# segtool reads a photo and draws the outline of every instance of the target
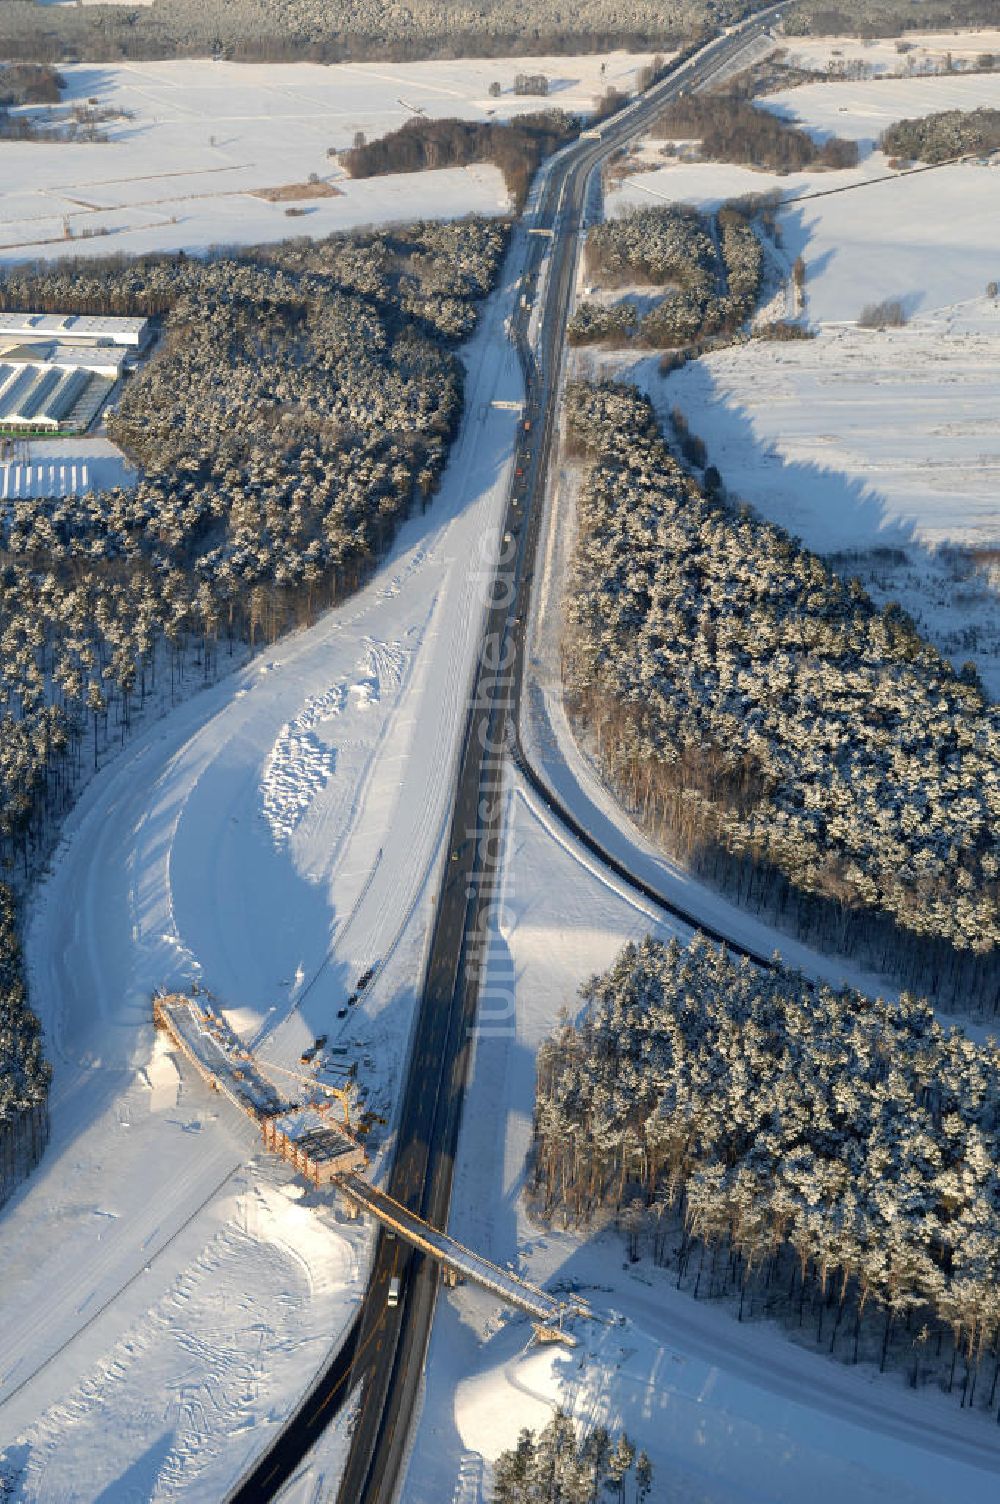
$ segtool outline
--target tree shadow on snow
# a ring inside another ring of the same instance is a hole
[[[663,378],[654,359],[641,361],[621,374],[648,392],[670,442],[670,413],[677,406],[707,448],[708,463],[718,467],[731,502],[746,501],[759,516],[779,526],[825,560],[841,578],[859,577],[877,605],[898,599],[921,633],[958,667],[978,655],[988,694],[997,675],[990,626],[996,591],[988,575],[977,568],[972,547],[933,545],[920,538],[915,520],[899,516],[887,495],[863,475],[852,475],[815,461],[788,458],[776,443],[758,433],[753,414],[716,380],[710,362],[696,360]],[[795,352],[809,347],[793,343],[789,348],[787,382],[795,380]],[[805,437],[817,444],[838,436],[822,434],[820,424]],[[844,379],[850,396],[850,369]]]
[[[173,1431],[166,1431],[155,1441],[111,1483],[94,1496],[92,1504],[143,1504],[152,1498],[163,1468],[173,1449],[175,1438]]]
[[[708,449],[708,461],[719,469],[734,501],[740,500],[741,476],[750,479],[759,493],[765,475],[769,505],[754,508],[760,515],[774,521],[819,553],[880,547],[900,549],[920,548],[913,523],[891,516],[886,497],[868,481],[816,463],[788,459],[773,442],[762,441],[747,410],[734,403],[730,395],[718,386],[710,366],[703,360],[691,362],[665,380],[656,376],[654,364],[647,390],[664,425],[675,405],[683,409],[693,432],[703,437]]]
[[[767,111],[788,125],[801,131],[817,144],[822,145],[831,140],[839,137],[838,130],[818,126],[803,119],[793,106],[768,99],[766,105]],[[851,137],[858,145],[859,161],[863,161],[878,149],[878,138],[874,136]],[[834,170],[831,174],[830,187],[837,187],[837,174]],[[850,119],[849,112],[845,109],[845,116]]]

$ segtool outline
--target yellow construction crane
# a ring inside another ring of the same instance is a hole
[[[339,1087],[276,1064],[270,1061],[258,1060],[258,1064],[266,1070],[277,1071],[323,1092],[340,1102],[344,1115],[344,1125],[349,1132],[354,1132],[350,1114],[351,1108],[351,1089],[347,1087]]]

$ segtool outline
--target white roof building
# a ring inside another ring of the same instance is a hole
[[[129,352],[123,347],[24,342],[5,347],[0,335],[0,364],[17,366],[54,367],[65,371],[80,369],[88,370],[114,380],[118,379]]]
[[[90,345],[114,345],[138,350],[144,347],[150,336],[149,322],[144,318],[22,312],[0,312],[0,342],[7,339],[23,342],[37,342],[82,343]]]
[[[129,365],[150,339],[149,323],[146,319],[14,312],[0,313],[0,432],[5,436],[83,432],[90,426]]]

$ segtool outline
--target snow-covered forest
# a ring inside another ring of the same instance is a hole
[[[817,142],[810,134],[769,111],[757,109],[747,95],[754,90],[756,80],[752,71],[743,87],[739,82],[720,92],[687,95],[670,102],[659,115],[650,134],[675,140],[699,140],[701,156],[709,160],[739,163],[781,171],[795,171],[813,165],[839,169],[858,165],[858,143],[832,136]]]
[[[367,0],[347,0],[333,11],[316,0],[157,0],[153,5],[92,4],[70,5],[37,4],[32,0],[5,0],[0,26],[0,55],[16,59],[102,61],[218,56],[254,61],[408,60],[431,57],[529,55],[677,45],[712,23],[726,25],[747,15],[748,0],[672,0],[666,7],[651,0],[581,0],[569,11],[549,0],[494,0],[486,7],[463,0],[412,0],[404,7],[384,7]],[[835,33],[892,36],[905,29],[993,24],[996,0],[849,0],[796,0],[783,17],[788,35]]]
[[[671,288],[640,320],[627,300],[610,308],[582,300],[568,326],[568,339],[575,344],[614,340],[633,332],[639,343],[661,348],[673,348],[716,335],[732,334],[750,316],[756,304],[762,280],[763,250],[750,216],[734,206],[726,206],[710,216],[684,205],[639,210],[599,223],[589,231],[585,251],[587,278],[609,288],[641,283]]]
[[[880,141],[881,150],[892,156],[907,159],[918,159],[927,163],[939,163],[966,153],[990,153],[1000,148],[1000,110],[982,107],[974,110],[951,110],[939,112],[920,118],[899,120],[885,129]]]
[[[1000,1349],[1000,1050],[993,1040],[981,1045],[937,1022],[928,1004],[905,996],[897,1004],[811,984],[787,969],[761,970],[697,937],[687,946],[648,939],[626,946],[610,969],[583,986],[581,1018],[563,1024],[538,1053],[534,1192],[543,1217],[581,1226],[616,1214],[634,1259],[650,1252],[657,1263],[673,1265],[696,1298],[731,1295],[741,1320],[768,1313],[848,1362],[867,1360],[904,1366],[910,1384],[959,1385],[964,1406],[996,1405]]]
[[[9,887],[0,883],[0,1204],[38,1158],[47,1138],[48,1125],[45,1104],[51,1072],[42,1055],[39,1023],[28,1006],[23,978],[15,899]]]
[[[289,243],[264,252],[206,262],[170,257],[10,271],[0,283],[0,307],[49,311],[156,315],[163,327],[157,352],[130,381],[106,426],[140,471],[135,486],[56,499],[15,502],[3,518],[0,539],[0,853],[5,868],[31,875],[82,781],[112,741],[122,741],[151,690],[174,692],[186,677],[212,678],[235,644],[269,641],[357,587],[411,507],[426,505],[438,481],[462,408],[463,370],[452,346],[475,327],[478,302],[495,282],[508,231],[497,221],[469,220],[458,223],[422,223],[392,233]],[[0,950],[4,1012],[0,1042],[0,1122],[46,1087],[14,951]]]
[[[596,1426],[580,1439],[572,1419],[560,1408],[538,1435],[526,1427],[521,1431],[516,1447],[500,1454],[494,1465],[493,1504],[595,1504],[606,1495],[617,1496],[621,1504],[642,1504],[651,1497],[653,1470],[646,1452],[638,1451],[624,1431],[613,1438],[605,1426]]]
[[[908,31],[925,31],[935,28],[991,26],[996,20],[995,0],[920,0],[916,5],[907,0],[796,0],[783,17],[783,30],[790,36],[803,36],[811,34],[874,37],[892,37]]]
[[[501,169],[509,193],[518,210],[522,209],[539,163],[573,137],[579,129],[579,119],[556,109],[519,116],[510,122],[483,122],[449,119],[412,118],[397,129],[374,141],[358,145],[341,154],[341,163],[351,177],[360,178],[433,169],[476,162],[492,162]]]
[[[44,61],[71,58],[82,61],[221,56],[247,61],[352,60],[408,61],[415,58],[544,54],[675,45],[713,21],[724,25],[747,14],[747,0],[673,0],[665,7],[650,0],[579,0],[570,13],[550,0],[493,0],[485,7],[462,0],[410,0],[406,7],[387,7],[370,0],[345,0],[333,10],[316,0],[156,0],[156,5],[39,5],[27,0],[5,0],[0,17],[0,56]]]
[[[696,870],[807,940],[900,976],[904,983],[970,1009],[997,1011],[1000,927],[1000,718],[982,694],[974,667],[957,674],[896,605],[878,610],[856,581],[842,579],[781,529],[716,496],[710,498],[684,473],[662,440],[650,402],[631,386],[573,384],[567,394],[567,442],[585,461],[564,648],[565,684],[570,711],[609,779],[641,820]]]

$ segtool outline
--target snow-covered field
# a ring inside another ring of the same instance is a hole
[[[368,1236],[260,1156],[250,1128],[153,1039],[148,1004],[153,986],[208,985],[243,1035],[285,1065],[320,1031],[358,1056],[373,1105],[392,1109],[419,975],[461,721],[506,485],[514,418],[487,405],[520,389],[502,324],[513,290],[496,295],[469,351],[468,413],[439,497],[402,530],[391,557],[360,595],[143,731],[85,790],[33,908],[27,951],[33,995],[54,1061],[53,1142],[40,1168],[0,1216],[0,1445],[27,1501],[216,1499],[275,1430],[353,1314],[363,1285]],[[535,1049],[584,978],[660,921],[558,833],[515,781],[509,788],[504,880],[456,1176],[452,1233],[541,1281],[567,1273],[598,1289],[594,1303],[625,1315],[626,1326],[594,1326],[582,1353],[524,1352],[530,1328],[469,1289],[447,1297],[435,1328],[406,1504],[479,1504],[491,1458],[560,1399],[583,1418],[625,1425],[657,1464],[656,1500],[727,1504],[996,1498],[1000,1460],[996,1427],[956,1406],[801,1350],[781,1334],[695,1303],[644,1264],[623,1272],[621,1244],[538,1231],[528,1222],[519,1196],[530,1139]],[[913,208],[911,226],[932,223],[923,256],[925,312],[896,336],[829,327],[812,344],[725,352],[671,380],[717,382],[710,390],[659,394],[684,405],[732,484],[751,489],[756,467],[808,471],[814,507],[769,482],[752,499],[831,549],[843,538],[905,540],[910,561],[942,539],[989,538],[992,512],[975,472],[997,463],[988,388],[997,348],[994,312],[979,300],[990,256],[990,199],[955,191],[942,212]],[[302,179],[336,137],[330,103],[280,89],[278,69],[239,70],[243,100],[172,101],[172,142],[146,182],[111,185],[125,216],[153,211],[141,196],[202,189],[167,172],[203,172],[231,133],[255,144],[240,186],[180,210],[161,204],[151,239],[94,238],[94,250],[261,239],[288,233],[281,207],[245,197],[247,187]],[[342,127],[382,132],[402,116],[391,104],[435,67],[441,112],[485,110],[489,79],[523,63],[347,69],[362,80]],[[602,838],[623,842],[641,871],[680,885],[717,920],[728,907],[636,843],[577,762],[561,725],[551,732],[569,792],[583,788]],[[860,238],[841,264],[803,229],[811,317],[849,320],[870,294],[859,285]],[[619,202],[645,186],[709,200],[760,186],[762,175],[726,168],[678,168],[629,180]],[[61,174],[65,154],[153,150],[163,79],[114,147],[18,147]],[[955,419],[956,386],[965,430],[941,432],[961,481],[937,491],[905,444]],[[346,1440],[342,1423],[287,1497],[303,1504],[331,1481]],[[384,960],[375,988],[343,1024],[334,1015],[361,969]],[[897,267],[892,213],[869,210],[869,242]],[[351,185],[298,224],[321,234],[353,199]],[[224,79],[228,64],[101,69],[118,80],[199,67]],[[423,213],[442,212],[434,174],[412,179]],[[807,206],[822,222],[831,205],[880,201],[877,187]],[[961,214],[973,244],[967,263],[946,265]],[[69,191],[66,180],[28,194],[23,165],[17,203]],[[752,944],[777,943],[754,918],[736,917]],[[866,394],[882,379],[881,415],[871,420]],[[815,970],[817,960],[782,942],[787,957]],[[850,487],[851,466],[874,490]],[[963,181],[931,173],[912,184]],[[798,251],[792,210],[785,244]]]
[[[28,1501],[219,1498],[250,1456],[263,1448],[352,1316],[363,1289],[369,1235],[260,1156],[252,1128],[153,1040],[149,1000],[154,986],[208,985],[244,1037],[263,1043],[262,1056],[290,1066],[319,1031],[358,1060],[371,1105],[391,1115],[422,962],[433,882],[450,801],[452,770],[506,492],[515,418],[488,402],[519,395],[519,374],[502,326],[514,292],[508,285],[488,303],[481,328],[468,347],[468,413],[440,491],[426,514],[403,527],[391,557],[359,595],[142,732],[83,792],[32,911],[26,949],[32,992],[55,1068],[52,1143],[40,1167],[0,1215],[0,1434]],[[335,1015],[363,968],[384,962],[376,983],[343,1023]]]
[[[131,484],[136,476],[119,447],[99,434],[42,440],[32,439],[29,444],[19,442],[17,458],[0,460],[0,501],[83,493],[92,490]]]
[[[946,67],[949,55],[954,68],[974,67],[981,54],[1000,55],[1000,30],[992,28],[951,31],[907,32],[901,39],[884,38],[870,39],[842,36],[787,37],[788,64],[821,71],[840,70],[859,63],[880,78]]]
[[[628,178],[609,194],[609,212],[676,199],[712,207],[727,198],[774,187],[792,201],[780,216],[784,254],[806,262],[806,319],[819,333],[811,342],[746,345],[710,355],[663,380],[648,359],[631,367],[665,417],[677,405],[703,440],[729,488],[822,553],[842,555],[838,568],[861,576],[878,600],[898,599],[956,664],[974,659],[990,692],[1000,698],[1000,625],[994,552],[1000,544],[1000,413],[996,398],[996,373],[1000,359],[1000,303],[985,296],[986,284],[1000,278],[1000,169],[967,164],[877,183],[888,166],[871,144],[889,121],[946,108],[1000,107],[1000,74],[811,85],[766,100],[810,129],[858,138],[867,154],[856,171],[778,176],[724,164],[678,164]],[[899,297],[911,319],[904,329],[878,332],[855,327],[863,305]],[[868,183],[849,192],[802,198],[850,183]]]
[[[607,86],[629,89],[646,56],[617,52],[585,57],[469,59],[403,64],[248,64],[202,61],[66,66],[68,104],[97,99],[101,108],[127,110],[133,117],[107,123],[107,144],[0,143],[0,260],[158,250],[274,241],[299,233],[319,236],[353,227],[424,217],[506,212],[509,201],[500,171],[485,164],[351,182],[327,152],[351,147],[357,131],[374,140],[418,114],[484,121],[548,107],[587,113]],[[305,183],[312,173],[338,190],[333,196],[302,199],[300,217],[285,216],[290,202],[268,202],[258,190]],[[543,73],[551,80],[548,99],[512,94],[515,76],[520,72]],[[494,79],[504,88],[497,100],[488,93]]]
[[[479,1293],[461,1289],[444,1299],[431,1344],[425,1401],[404,1498],[407,1504],[481,1501],[497,1451],[514,1444],[521,1425],[540,1427],[558,1402],[584,1422],[623,1426],[656,1464],[655,1498],[669,1504],[782,1504],[794,1501],[929,1504],[941,1497],[996,1498],[1000,1459],[995,1425],[936,1396],[909,1392],[902,1378],[836,1365],[765,1324],[739,1325],[731,1313],[695,1302],[646,1260],[626,1266],[624,1245],[613,1232],[589,1238],[532,1225],[521,1197],[530,1145],[535,1053],[582,981],[608,963],[625,940],[667,926],[558,830],[515,776],[509,782],[503,890],[496,912],[486,992],[495,1018],[509,999],[508,1028],[490,1027],[477,1040],[456,1173],[450,1230],[537,1280],[571,1278],[585,1286],[598,1309],[625,1322],[578,1332],[584,1350],[567,1353],[530,1347],[528,1323],[505,1315]],[[663,383],[647,361],[637,371],[666,407],[678,400],[723,470],[741,478],[766,432],[770,481],[752,498],[827,550],[892,541],[915,569],[935,542],[984,540],[995,524],[996,411],[989,394],[997,353],[997,311],[978,297],[982,286],[940,289],[951,214],[923,254],[930,312],[895,336],[833,327],[812,343],[772,348],[756,344],[699,362]],[[572,480],[564,475],[563,496],[548,530],[526,731],[562,796],[621,859],[692,909],[766,950],[764,927],[691,881],[631,828],[571,740],[558,691],[558,593],[572,526]],[[679,172],[707,203],[759,185],[758,175],[727,168],[693,167]],[[771,934],[787,961],[871,990],[878,984]],[[629,361],[582,351],[585,367],[621,370]],[[956,472],[949,487],[924,473],[937,455]],[[949,207],[976,224],[978,203],[958,192]],[[978,608],[953,589],[949,623]],[[637,202],[646,176],[628,180],[621,199]],[[848,270],[830,299],[859,294]],[[743,420],[749,435],[728,449],[723,439]],[[888,219],[868,232],[890,242]],[[796,445],[809,449],[797,470],[791,461]],[[920,577],[910,593],[919,601],[928,577]],[[980,492],[976,472],[985,467],[990,477]],[[787,491],[773,484],[788,469]],[[815,276],[835,276],[822,262]]]
[[[1000,431],[996,376],[1000,353],[1000,303],[982,298],[920,317],[904,329],[880,333],[847,327],[825,331],[817,340],[792,344],[760,344],[717,353],[663,380],[650,362],[638,374],[664,416],[678,405],[699,433],[729,487],[851,574],[859,573],[878,600],[899,599],[956,665],[974,659],[993,698],[1000,698],[1000,619],[996,551],[1000,544]]]
[[[1000,73],[962,74],[869,81],[819,82],[768,95],[757,103],[781,115],[794,119],[810,132],[842,136],[859,141],[863,151],[873,149],[884,128],[896,120],[949,110],[971,110],[983,107],[997,108],[1000,103]]]
[[[790,261],[801,254],[807,265],[807,306],[810,319],[818,323],[853,322],[866,304],[899,297],[909,315],[928,312],[982,295],[988,282],[1000,278],[996,248],[1000,231],[1000,169],[963,163],[913,175],[891,176],[881,153],[872,152],[857,169],[833,173],[805,172],[782,175],[726,164],[679,162],[628,177],[608,195],[608,213],[681,201],[707,209],[745,195],[778,192],[790,201],[781,216],[784,247]],[[843,88],[873,91],[890,85],[830,85],[820,86],[832,94]],[[1000,77],[993,88],[993,98],[1000,108]],[[829,193],[849,184],[854,192]],[[850,134],[840,120],[842,134]]]
[[[626,939],[663,930],[653,913],[594,871],[590,858],[557,835],[516,778],[510,785],[502,899],[492,945],[488,987],[515,994],[509,1027],[478,1038],[456,1170],[450,1231],[536,1279],[578,1280],[601,1315],[625,1317],[625,1324],[575,1328],[583,1349],[569,1352],[529,1347],[530,1323],[500,1312],[484,1295],[464,1288],[442,1299],[431,1343],[425,1401],[403,1497],[405,1504],[476,1503],[488,1496],[480,1485],[498,1451],[515,1443],[520,1426],[543,1426],[554,1404],[563,1403],[583,1422],[623,1426],[654,1461],[657,1504],[833,1504],[935,1504],[942,1497],[992,1501],[1000,1484],[1000,1446],[992,1419],[962,1411],[951,1401],[911,1393],[900,1378],[843,1367],[792,1343],[781,1331],[764,1324],[739,1325],[731,1313],[694,1301],[646,1259],[625,1269],[624,1243],[613,1232],[594,1238],[540,1228],[527,1218],[520,1195],[530,1143],[535,1051],[565,1005],[573,1011],[579,982],[609,963]]]
[[[909,314],[928,312],[981,295],[989,281],[1000,279],[1000,168],[963,164],[879,182],[891,170],[873,143],[892,121],[953,108],[1000,107],[1000,74],[860,83],[822,83],[767,96],[765,105],[818,135],[837,134],[860,142],[863,162],[853,171],[778,174],[730,165],[678,161],[627,178],[608,195],[607,213],[679,200],[710,208],[729,198],[775,190],[790,202],[781,217],[784,245],[790,259],[802,253],[807,265],[808,314],[813,322],[853,321],[866,303],[901,297]],[[659,142],[646,146],[646,160],[655,160]],[[830,194],[828,190],[862,184],[851,192]]]

